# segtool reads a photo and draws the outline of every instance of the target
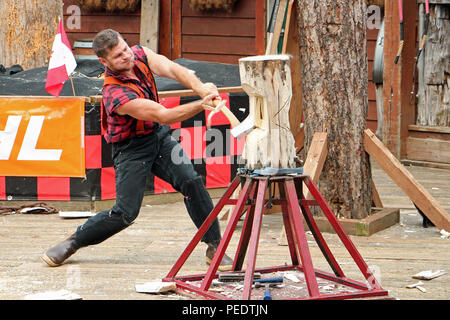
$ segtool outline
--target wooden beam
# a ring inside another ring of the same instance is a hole
[[[327,156],[327,132],[316,132],[313,137],[311,143],[305,162],[303,169],[304,174],[308,174],[313,182],[317,183],[323,168],[323,166]],[[310,199],[309,191],[304,185],[304,195],[305,199]]]
[[[141,14],[140,37],[140,43],[141,45],[149,48],[158,54],[159,28],[159,13],[160,11],[159,0],[142,0],[141,5]]]
[[[404,41],[400,59],[396,65],[394,63],[399,47],[400,40],[399,31],[399,13],[397,1],[385,1],[385,14],[384,53],[383,90],[384,88],[383,114],[383,141],[387,148],[398,158],[404,157],[406,153],[406,139],[408,135],[408,125],[415,123],[415,105],[410,103],[410,93],[412,84],[414,64],[414,59],[416,52],[416,26],[418,13],[418,9],[415,0],[405,0],[403,6],[404,28]],[[391,87],[394,92],[391,99]]]
[[[284,17],[286,13],[287,4],[288,0],[280,0],[280,2],[278,10],[276,17],[276,22],[272,41],[269,48],[268,52],[265,53],[268,54],[277,54],[278,52],[277,50],[281,33],[282,28],[284,20]]]
[[[383,208],[383,205],[381,199],[374,183],[372,179],[372,190],[373,194],[372,205],[377,208]]]
[[[283,43],[282,54],[289,54],[291,57],[290,62],[292,85],[293,88],[289,114],[291,131],[295,138],[297,145],[297,134],[304,129],[300,128],[303,116],[302,100],[300,55],[299,34],[297,11],[297,6],[294,0],[290,0],[287,13]]]
[[[301,124],[297,133],[294,137],[295,143],[296,152],[298,153],[304,146],[305,136],[304,129],[304,125]],[[293,131],[292,129],[291,127],[291,131]]]
[[[391,178],[408,196],[415,205],[420,208],[425,215],[440,229],[450,231],[450,216],[445,210],[432,196],[412,175],[375,135],[369,128],[364,131],[365,137],[364,143],[366,151]]]
[[[255,6],[255,43],[256,55],[262,55],[265,53],[266,31],[266,24],[265,13],[266,1],[256,1]]]
[[[172,0],[172,40],[172,49],[171,60],[175,60],[181,58],[182,58],[182,4],[181,0]]]
[[[159,43],[158,47],[159,49],[159,53],[171,59],[172,59],[172,42],[171,37],[172,29],[171,24],[172,26],[172,14],[171,7],[172,1],[163,0],[165,1],[160,1],[159,36]]]

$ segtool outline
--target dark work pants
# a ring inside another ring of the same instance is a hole
[[[77,246],[82,247],[100,243],[113,235],[129,226],[135,220],[139,213],[144,194],[147,178],[151,172],[158,177],[171,184],[175,189],[183,194],[186,207],[192,220],[198,229],[212,210],[213,203],[206,189],[202,179],[195,170],[190,160],[184,152],[179,144],[169,133],[169,126],[157,126],[153,133],[118,143],[113,143],[113,156],[116,178],[116,202],[112,209],[103,211],[90,218],[82,225],[77,228],[75,239]],[[206,243],[215,242],[221,239],[219,224],[217,218],[201,240]]]

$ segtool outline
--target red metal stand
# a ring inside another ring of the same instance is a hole
[[[245,256],[248,248],[247,266],[245,272],[242,300],[250,300],[254,273],[270,273],[279,271],[298,270],[304,273],[308,291],[308,297],[291,297],[287,299],[346,299],[379,296],[387,296],[388,292],[381,287],[317,188],[308,175],[282,176],[259,176],[237,175],[227,190],[169,272],[164,280],[176,282],[178,288],[189,291],[210,299],[231,299],[226,296],[209,290],[213,279],[218,277],[217,270],[231,239],[233,233],[246,205],[248,206],[234,261],[232,272],[243,272],[242,268]],[[281,206],[283,221],[286,233],[292,265],[280,266],[254,270],[264,209],[268,201]],[[206,274],[186,276],[176,276],[211,224],[225,205],[235,205],[235,206],[215,255]],[[316,224],[309,206],[319,206],[362,273],[367,283],[360,282],[347,278],[331,252]],[[302,214],[319,247],[335,275],[314,269],[304,228]],[[333,294],[319,292],[318,277],[352,288],[354,292],[349,292]],[[280,193],[279,199],[266,199],[265,194],[270,182],[278,185]],[[238,199],[231,199],[232,194],[239,184],[242,178],[245,182]],[[307,200],[303,198],[302,186],[304,182],[314,200]],[[187,282],[201,281],[200,287]]]

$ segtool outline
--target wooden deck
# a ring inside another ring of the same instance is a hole
[[[74,231],[77,226],[83,223],[85,219],[63,219],[56,215],[36,215],[25,214],[0,216],[0,300],[9,299],[18,300],[25,299],[27,295],[65,289],[80,295],[83,299],[112,300],[146,299],[155,300],[180,300],[189,298],[178,295],[149,295],[135,292],[134,284],[161,279],[165,276],[196,231],[188,216],[182,201],[169,204],[144,206],[140,215],[132,226],[101,244],[81,249],[62,266],[57,268],[50,268],[39,258],[47,249]],[[422,228],[420,216],[406,196],[378,166],[373,165],[374,180],[385,207],[401,207],[401,220],[399,224],[368,237],[350,236],[355,245],[367,263],[378,273],[381,284],[396,299],[416,299],[449,300],[450,296],[450,239],[441,239],[438,228]],[[289,263],[288,247],[278,245],[282,224],[280,214],[264,215],[257,263],[257,267],[266,267]],[[446,210],[450,212],[450,170],[421,167],[407,167],[410,171]],[[362,280],[361,274],[335,234],[324,234],[325,239],[348,277],[357,280]],[[206,246],[202,243],[193,253],[181,270],[180,275],[203,273],[207,270],[204,260]],[[410,276],[422,271],[443,269],[449,273],[438,278],[423,283],[426,294],[416,289],[406,289],[406,285],[418,282]],[[311,235],[307,235],[315,269],[331,271]],[[231,241],[229,253],[237,246],[237,240],[235,236]],[[225,221],[221,221],[222,232],[225,228]],[[243,226],[240,222],[238,230]]]

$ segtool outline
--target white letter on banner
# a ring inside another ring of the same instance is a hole
[[[47,161],[56,161],[60,160],[62,149],[36,149],[36,145],[41,132],[41,131],[45,117],[43,116],[31,116],[24,138],[21,149],[18,156],[17,160],[24,160]]]
[[[7,122],[4,131],[0,131],[0,160],[9,160],[10,155],[13,147],[21,120],[22,116],[8,116]]]

